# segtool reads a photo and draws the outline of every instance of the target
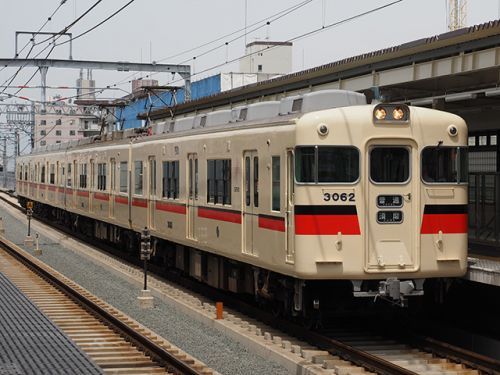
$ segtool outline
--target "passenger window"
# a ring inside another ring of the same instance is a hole
[[[410,154],[408,149],[404,147],[375,147],[370,154],[370,177],[373,182],[378,183],[403,183],[409,180],[410,161],[409,160]]]
[[[97,189],[102,191],[106,190],[106,163],[98,163],[97,166],[98,167],[97,174]]]
[[[208,188],[207,197],[207,203],[231,204],[231,160],[227,159],[217,159],[215,160],[207,160],[207,184]]]
[[[245,160],[245,194],[246,206],[250,206],[250,202],[251,198],[250,193],[250,157],[246,157]]]
[[[72,165],[73,164],[69,163],[67,165],[67,187],[71,187],[72,185]]]
[[[87,164],[85,163],[81,164],[80,165],[80,174],[79,179],[80,177],[79,186],[81,188],[87,188]]]
[[[127,193],[128,191],[128,162],[120,162],[120,192],[123,193]]]
[[[280,211],[280,156],[273,156],[272,159],[272,211]]]
[[[134,194],[141,195],[143,194],[143,162],[141,161],[135,161],[134,164]]]
[[[162,167],[163,165],[163,176],[162,181],[163,189],[162,196],[171,199],[177,199],[179,196],[179,161],[164,161]]]
[[[254,182],[253,186],[254,188],[254,207],[258,207],[259,205],[259,192],[258,188],[259,176],[259,168],[258,157],[254,157],[253,159],[254,163]]]

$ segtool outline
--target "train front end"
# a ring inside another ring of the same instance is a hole
[[[402,301],[408,296],[422,294],[425,278],[461,277],[467,270],[467,126],[460,117],[440,111],[396,104],[380,104],[375,106],[354,106],[306,114],[297,123],[295,157],[294,225],[294,263],[298,278],[307,279],[351,281],[354,296],[379,296]]]

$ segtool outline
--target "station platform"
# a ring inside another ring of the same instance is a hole
[[[84,353],[53,323],[4,275],[0,272],[0,374],[16,375],[21,374],[102,374],[100,368]]]
[[[495,259],[491,259],[486,257],[473,257],[468,257],[468,269],[466,274],[464,278],[471,281],[497,286],[500,286],[500,261]]]

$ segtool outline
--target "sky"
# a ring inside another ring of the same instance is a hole
[[[121,12],[99,27],[73,42],[73,58],[83,60],[146,62],[154,61],[173,64],[183,63],[192,65],[196,80],[221,72],[238,71],[238,64],[217,65],[243,56],[245,43],[266,38],[275,41],[286,41],[325,26],[324,32],[293,41],[293,70],[298,71],[359,54],[442,33],[447,31],[447,0],[402,0],[388,7],[333,27],[329,25],[389,3],[394,0],[290,0],[181,0],[135,0]],[[37,31],[62,0],[0,0],[2,4],[2,21],[0,25],[0,58],[13,58],[15,31]],[[59,32],[94,4],[97,0],[67,0],[42,30]],[[130,0],[107,0],[100,3],[69,30],[74,36],[89,29],[126,4]],[[479,24],[499,17],[500,0],[468,0],[467,25]],[[253,23],[305,2],[302,7],[239,39],[231,40],[242,33],[224,38],[218,42],[182,55],[178,54],[244,28],[246,23],[248,32],[254,28]],[[50,86],[74,86],[79,74],[77,70],[49,69],[47,81]],[[131,73],[104,71],[93,71],[96,87],[103,87],[132,79]],[[131,91],[130,82],[118,86],[122,91],[105,91],[99,98],[120,97]],[[67,59],[69,55],[68,44],[55,47],[49,58]],[[34,68],[23,68],[12,84],[23,85],[34,72]],[[4,84],[18,69],[8,67],[0,71],[0,84]],[[36,100],[40,98],[40,89],[25,89],[17,94]],[[64,96],[75,95],[74,90],[48,90],[49,97],[58,93]],[[163,84],[172,83],[171,74],[162,74],[153,76]],[[28,85],[40,85],[38,73]],[[19,45],[24,46],[29,38],[21,35]],[[14,93],[18,90],[6,88],[4,93]],[[215,51],[199,56],[215,46]],[[34,49],[30,56],[35,56],[40,49]],[[173,83],[182,84],[175,76]],[[25,57],[29,47],[20,54]],[[44,37],[38,36],[36,41],[42,41]],[[47,51],[38,57],[46,57]],[[197,56],[193,66],[193,56]],[[208,71],[213,66],[219,67]]]

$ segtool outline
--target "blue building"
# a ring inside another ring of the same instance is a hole
[[[148,94],[143,92],[124,98],[130,100],[129,104],[122,108],[117,108],[115,113],[119,129],[124,129],[135,128],[144,126],[144,120],[139,120],[136,115],[163,107],[183,103],[185,99],[185,93],[183,88],[179,88],[175,94],[175,101],[171,91],[156,91]],[[212,95],[238,87],[254,83],[274,77],[275,75],[260,73],[222,73],[197,81],[193,82],[191,86],[191,99],[194,100]]]

